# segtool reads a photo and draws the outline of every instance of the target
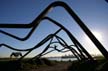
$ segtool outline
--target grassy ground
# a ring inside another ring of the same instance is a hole
[[[16,61],[15,59],[11,59],[11,60],[7,58],[1,59],[0,60],[0,69],[4,71],[108,71],[108,64],[107,60],[106,60],[102,57],[96,57],[94,58],[98,60],[94,61],[88,61],[90,60],[84,61],[79,61],[81,62],[75,61],[71,62],[71,61],[64,62],[62,61],[60,62],[56,61],[52,61],[45,59],[37,59],[32,61],[28,61],[28,59],[25,59],[21,61]]]

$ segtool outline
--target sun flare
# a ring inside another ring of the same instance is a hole
[[[83,40],[83,42],[85,44],[83,44],[89,52],[91,54],[97,55],[101,55],[100,51],[99,51],[93,43],[89,38],[89,36],[88,38],[87,35],[84,36],[85,40]],[[100,41],[102,41],[102,33],[98,31],[94,31],[92,32],[95,37]]]
[[[102,41],[102,36],[101,32],[95,31],[92,32],[95,37],[100,41]],[[84,36],[87,41],[91,40],[86,36]]]
[[[102,36],[100,32],[94,31],[93,33],[96,38],[101,41],[102,40]]]

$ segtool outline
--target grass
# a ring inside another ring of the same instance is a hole
[[[38,71],[39,67],[41,69],[41,68],[46,69],[48,68],[55,69],[50,67],[54,67],[61,69],[59,68],[64,68],[59,66],[63,66],[63,64],[65,68],[66,63],[69,64],[70,63],[69,67],[68,67],[67,71],[108,71],[108,66],[107,68],[108,64],[107,60],[105,60],[102,56],[98,56],[93,58],[97,59],[94,61],[86,60],[88,61],[79,61],[81,62],[75,61],[71,61],[73,62],[69,61],[67,62],[61,61],[57,62],[59,61],[51,61],[45,58],[33,60],[29,60],[29,58],[25,59],[24,59],[21,61],[16,61],[16,59],[2,58],[0,60],[0,69],[4,71],[30,71],[32,69],[36,70],[37,71]],[[39,70],[42,71],[43,71],[43,70]],[[64,71],[63,69],[62,71]],[[58,67],[57,66],[58,64]]]
[[[108,61],[106,59],[105,60],[103,56],[98,56],[94,57],[95,59],[95,61],[86,60],[88,61],[83,61],[77,62],[79,61],[72,62],[71,66],[69,67],[69,71],[108,71]]]
[[[24,59],[21,61],[16,61],[16,59],[2,58],[0,60],[0,69],[4,70],[5,71],[24,71],[25,70],[36,69],[40,67],[47,66],[51,66],[55,64],[55,61],[51,61],[47,59],[44,58],[40,59],[33,60],[29,60],[29,58]]]

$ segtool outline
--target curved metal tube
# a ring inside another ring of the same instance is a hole
[[[89,58],[92,60],[94,60],[92,57],[84,48],[78,41],[70,32],[70,31],[65,28],[64,26],[52,19],[48,17],[44,17],[43,19],[47,19],[52,22],[56,25],[62,28],[62,30],[64,30],[67,34],[71,40],[74,44],[75,46],[78,50],[81,53],[82,51],[86,54],[88,57]],[[80,51],[79,47],[81,48],[81,50],[83,50]]]
[[[80,52],[81,55],[84,56],[84,58],[81,57],[79,54],[74,48],[71,48],[70,46],[68,46],[68,44],[60,37],[56,35],[55,37],[56,37],[60,44],[65,48],[69,49],[75,56],[79,61],[81,59],[87,58],[83,55]],[[75,53],[77,53],[77,55]],[[76,47],[75,45],[74,46]],[[80,56],[80,59],[79,59]],[[62,40],[60,41],[60,40]],[[61,41],[63,41],[61,42]],[[62,43],[62,42],[64,42]],[[64,43],[64,44],[63,44]],[[79,50],[78,50],[79,51]]]
[[[75,38],[66,28],[59,23],[55,21],[48,17],[46,17],[41,20],[48,20],[55,24],[56,25],[60,27],[67,33],[70,38],[74,43],[77,48],[80,52],[83,57],[85,58],[84,55],[83,55],[81,50],[77,47],[76,43],[76,41],[79,46],[80,44],[80,47],[83,51],[88,57],[89,58],[93,60],[89,53],[85,50],[82,46]],[[45,39],[44,38],[44,40],[45,40]],[[34,48],[35,48],[35,47],[34,46]]]
[[[80,61],[80,59],[79,58],[80,56],[78,56],[79,54],[76,55],[75,53],[77,53],[77,51],[69,46],[68,46],[68,44],[61,38],[59,36],[55,35],[55,37],[56,37],[64,42],[64,45],[62,45],[59,41],[58,43],[61,44],[62,46],[64,47],[63,49],[60,50],[55,48],[55,47],[54,50],[49,51],[49,52],[45,53],[49,49],[51,44],[53,44],[53,43],[57,43],[57,42],[54,42],[52,43],[52,39],[48,45],[47,46],[42,52],[31,59],[35,59],[36,57],[40,57],[51,52],[55,50],[59,52],[62,52],[63,53],[63,52],[71,51],[74,55]],[[62,50],[66,49],[66,48],[70,50],[67,50],[67,51],[62,51]],[[66,45],[66,47],[63,46]],[[45,53],[45,54],[44,54]]]
[[[4,46],[10,49],[17,51],[27,51],[32,50],[36,48],[38,48],[39,45],[41,44],[41,45],[45,43],[47,41],[53,36],[51,34],[49,35],[45,38],[32,48],[24,49],[17,49],[10,46],[6,44],[0,44],[0,47]],[[44,41],[44,42],[43,43],[43,41]]]
[[[44,39],[34,47],[30,50],[24,55],[18,60],[21,60],[22,59],[32,51],[37,48],[41,46],[51,39],[52,38],[58,33],[60,33],[58,32],[62,30],[60,29],[58,30],[53,34],[50,34],[51,36],[47,38]]]
[[[50,21],[56,25],[62,28],[66,28],[60,25],[59,25],[59,23],[52,22],[55,20],[51,21],[51,18],[45,17],[44,19],[41,20],[48,20]],[[4,46],[6,46],[6,44],[2,44],[2,46],[4,45]],[[78,49],[80,52],[81,53],[81,50],[80,49]],[[28,49],[27,50],[22,50],[22,51],[27,51]],[[82,54],[83,57],[85,56]],[[63,29],[64,31],[66,31]],[[15,49],[15,48],[12,48]],[[14,35],[13,35],[15,37]],[[9,47],[9,46],[8,46]],[[30,49],[29,49],[30,50]],[[21,51],[21,50],[20,51]]]
[[[97,47],[107,60],[108,60],[108,53],[101,43],[96,39],[96,38],[87,27],[81,20],[74,12],[66,3],[60,1],[56,1],[58,2],[55,2],[51,4],[37,17],[32,23],[28,24],[0,24],[0,28],[30,28],[34,26],[37,27],[42,18],[45,17],[45,16],[51,8],[53,8],[57,6],[60,6],[66,9],[66,10],[77,23],[81,28],[87,35],[91,40]],[[34,29],[35,28],[31,29],[34,30]]]
[[[73,48],[72,47],[68,46],[68,44],[61,37],[58,36],[57,35],[55,36],[57,39],[60,45],[61,44],[61,46],[63,46],[66,49],[66,48],[69,49],[69,50],[66,51],[62,51],[64,49],[59,50],[55,48],[55,50],[57,50],[58,52],[66,52],[70,50],[74,55],[80,61],[80,59],[85,59],[81,57],[81,55],[79,55],[79,53]],[[80,56],[80,59],[79,59]],[[60,40],[62,40],[60,41]],[[63,41],[61,42],[61,41]],[[62,43],[63,42],[63,43]],[[76,54],[75,54],[76,53]]]

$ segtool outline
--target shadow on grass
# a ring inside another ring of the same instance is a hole
[[[73,63],[69,66],[68,71],[108,71],[108,61],[104,60],[97,60],[93,61],[87,60],[88,61],[83,61],[79,62],[77,61],[71,62]]]
[[[0,61],[0,70],[7,71],[21,71],[26,70],[35,69],[42,66],[51,66],[55,63],[48,60],[49,59],[41,58],[43,59],[39,59],[31,60],[25,59],[21,61],[11,60],[13,61],[6,60],[8,61],[3,60],[5,61]]]
[[[7,71],[15,71],[21,68],[20,65],[21,67],[21,63],[18,61],[0,61],[0,70]]]
[[[31,60],[25,59],[21,61],[11,60],[13,61],[6,60],[8,61],[0,61],[0,70],[5,71],[28,71],[29,70],[30,71],[32,69],[36,69],[40,67],[46,66],[46,67],[55,65],[57,63],[63,63],[61,62],[56,62],[48,60],[49,59],[41,58],[43,59],[39,59]],[[83,61],[77,62],[79,61],[71,61],[73,62],[69,61],[67,61],[71,64],[68,68],[67,71],[108,71],[108,61],[103,59],[104,60],[97,60],[93,61],[89,60]]]

